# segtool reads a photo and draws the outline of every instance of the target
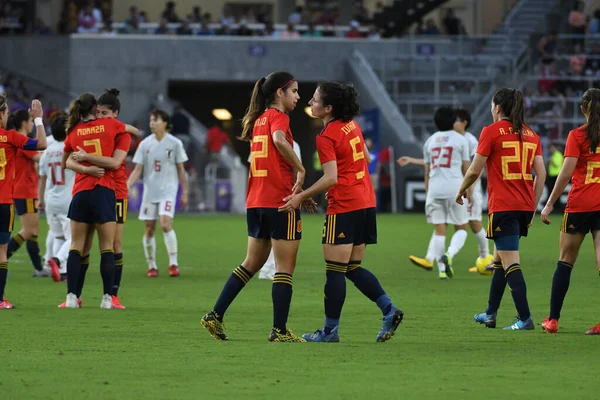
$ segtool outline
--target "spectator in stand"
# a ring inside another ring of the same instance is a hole
[[[594,13],[594,15],[589,24],[588,29],[588,33],[592,35],[595,35],[600,34],[600,9],[596,9]]]
[[[100,20],[96,20],[93,14],[93,9],[88,6],[80,12],[77,33],[97,33],[98,31],[97,24]]]
[[[280,37],[281,33],[275,30],[272,21],[271,23],[270,21],[265,24],[265,28],[262,34],[262,36],[271,37]]]
[[[368,36],[369,39],[372,40],[380,40],[382,36],[383,29],[380,29],[374,26],[370,29]]]
[[[585,37],[584,37],[586,30],[587,20],[586,16],[583,11],[583,2],[576,2],[572,10],[569,14],[568,19],[572,34],[579,35],[581,36],[573,39],[573,44],[579,44],[583,45],[585,41]]]
[[[202,23],[203,21],[203,17],[201,13],[201,9],[199,6],[195,6],[194,8],[193,6],[192,14],[191,14],[188,16],[188,20],[193,23]]]
[[[307,30],[304,32],[302,36],[305,37],[323,37],[323,36],[322,32],[316,30],[313,22],[309,22],[307,26]]]
[[[237,35],[240,36],[244,36],[248,37],[249,36],[253,36],[253,31],[249,29],[245,21],[240,21],[239,27],[238,27],[237,31]]]
[[[99,32],[105,36],[114,36],[118,33],[113,29],[112,23],[112,19],[111,18],[107,18],[104,22],[101,31]]]
[[[228,5],[224,5],[226,6],[223,6],[223,14],[221,18],[220,17],[220,22],[222,26],[229,26],[235,24],[235,19],[232,13],[231,9]]]
[[[168,26],[168,22],[167,19],[163,18],[160,23],[159,27],[156,29],[155,34],[162,34],[160,35],[166,34],[170,34]]]
[[[555,61],[555,56],[557,48],[557,32],[553,29],[549,34],[541,37],[538,43],[538,50],[541,56],[542,62],[544,64],[550,64]]]
[[[448,9],[446,12],[445,18],[443,19],[443,23],[446,35],[450,35],[453,36],[461,34],[461,22],[455,15],[453,9]]]
[[[165,20],[169,23],[176,23],[180,22],[180,20],[175,10],[176,6],[175,2],[171,1],[168,1],[165,6],[165,8],[162,13],[160,18]]]
[[[184,148],[188,151],[191,144],[190,129],[190,121],[188,117],[184,114],[183,109],[180,105],[176,105],[173,111],[171,118],[172,130],[172,134],[182,141]]]
[[[209,153],[209,163],[214,163],[220,166],[220,153],[224,145],[231,145],[230,139],[226,132],[222,129],[220,121],[215,120],[210,128],[208,129],[206,143],[207,149]]]
[[[356,21],[351,21],[350,24],[350,29],[345,35],[346,38],[364,38],[364,35],[359,31],[360,25],[360,23]]]
[[[557,79],[557,68],[555,63],[547,65],[542,69],[540,80],[538,82],[538,90],[542,93],[549,93],[553,90],[557,88],[558,84]]]
[[[371,23],[372,21],[369,15],[369,13],[366,7],[359,1],[358,0],[355,4],[355,10],[354,15],[352,19],[358,22],[362,25],[367,25]]]
[[[288,24],[290,24],[297,25],[302,23],[303,21],[303,7],[301,6],[297,6],[294,12],[289,15],[288,20]]]
[[[140,27],[140,21],[139,17],[136,15],[127,19],[125,22],[124,28],[122,29],[122,33],[129,34],[139,34],[144,33],[142,29]]]
[[[423,35],[440,35],[440,31],[435,22],[433,19],[428,19],[422,32]]]
[[[193,31],[191,27],[190,26],[190,22],[187,20],[185,20],[177,29],[177,35],[192,35],[193,33]]]
[[[245,7],[243,11],[243,14],[240,22],[246,24],[252,24],[256,23],[256,16],[252,7]]]
[[[287,27],[286,31],[282,32],[280,35],[281,38],[291,39],[300,38],[299,34],[296,30],[294,25],[290,23],[287,26]]]
[[[203,16],[202,25],[200,31],[198,31],[198,35],[209,36],[216,35],[216,34],[215,30],[210,27],[211,21],[212,21],[212,17],[210,13],[205,13]]]
[[[585,53],[583,52],[583,48],[581,44],[577,43],[574,47],[574,54],[570,58],[570,74],[573,76],[579,76],[583,73],[587,60]]]

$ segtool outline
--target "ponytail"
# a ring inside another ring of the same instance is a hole
[[[590,152],[595,153],[600,143],[600,90],[592,87],[585,92],[582,98],[582,107],[583,107],[587,117],[586,132],[587,130],[587,139],[590,144]]]
[[[252,130],[257,119],[264,111],[266,107],[266,100],[263,94],[263,89],[266,79],[264,76],[255,83],[252,93],[250,103],[242,120],[242,126],[243,128],[242,133],[239,139],[243,141],[251,141]]]
[[[492,101],[494,105],[500,106],[501,111],[504,116],[509,119],[513,126],[513,131],[518,134],[521,140],[521,134],[525,125],[524,116],[523,95],[519,90],[507,88],[504,88],[497,91],[494,95]]]
[[[94,116],[94,109],[97,104],[96,98],[90,94],[83,94],[77,99],[73,101],[70,105],[68,114],[66,130],[67,130],[67,134],[71,132],[75,126],[81,122],[84,118],[90,116]]]
[[[114,87],[110,89],[105,89],[105,92],[97,100],[98,104],[106,107],[114,112],[119,112],[121,108],[119,97],[120,91]]]

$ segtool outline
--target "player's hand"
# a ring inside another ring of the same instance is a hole
[[[310,199],[304,200],[301,205],[304,210],[310,213],[314,213],[317,209],[317,204],[311,197]]]
[[[300,204],[300,196],[297,194],[293,194],[283,199],[283,200],[287,202],[277,210],[280,212],[288,212],[294,210],[298,208]]]
[[[551,221],[549,220],[549,216],[553,210],[553,206],[548,204],[547,203],[541,213],[541,219],[544,224],[549,225],[551,224]]]
[[[296,181],[291,191],[295,194],[299,193],[302,191],[302,187],[305,179],[306,173],[306,171],[298,171]]]
[[[71,155],[74,160],[78,162],[82,162],[87,160],[87,157],[88,153],[82,148],[78,146],[78,150],[77,152],[73,152]]]
[[[105,170],[102,168],[95,166],[88,166],[86,170],[86,174],[94,177],[99,178],[103,177],[105,173]]]
[[[180,201],[181,209],[183,210],[187,207],[188,203],[188,194],[185,192],[183,192],[181,196]]]
[[[460,205],[464,205],[464,198],[468,198],[468,191],[463,191],[465,192],[459,192],[456,197],[455,201]],[[467,199],[470,201],[472,201],[472,199]]]
[[[39,199],[41,200],[38,200],[37,208],[40,210],[43,210],[45,208],[45,204],[43,199]]]
[[[407,165],[411,164],[411,157],[404,156],[397,159],[397,163],[402,167],[406,166]]]
[[[29,112],[31,117],[35,119],[36,118],[42,118],[43,116],[43,112],[42,103],[38,100],[33,100]]]

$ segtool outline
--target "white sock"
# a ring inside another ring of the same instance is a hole
[[[426,258],[431,264],[436,259],[434,247],[434,239],[436,236],[434,231],[430,239],[427,251]]]
[[[173,265],[177,266],[178,262],[177,258],[178,252],[177,238],[174,230],[167,232],[163,232],[164,241],[169,255],[169,266]]]
[[[445,272],[445,265],[441,264],[440,260],[443,255],[444,255],[445,249],[445,236],[434,235],[432,238],[433,244],[433,248],[439,271],[440,272]]]
[[[52,253],[51,257],[55,257],[61,259],[58,257],[59,251],[60,253],[61,248],[65,242],[65,240],[64,239],[54,238],[53,243],[53,247],[51,253]]]
[[[467,237],[467,231],[462,229],[456,231],[453,235],[451,239],[450,245],[448,249],[448,255],[452,258],[459,252],[464,245]]]
[[[480,231],[475,234],[478,242],[480,257],[483,258],[487,257],[490,254],[488,244],[488,240],[486,237],[486,233],[483,227]]]
[[[51,233],[53,232],[48,232],[46,239],[45,246],[46,244],[46,252],[44,258],[46,265],[48,260],[54,256],[54,246],[55,236]]]
[[[267,277],[265,276],[273,275],[276,271],[276,267],[273,248],[271,251],[267,260],[261,269],[259,275]]]
[[[62,244],[59,250],[54,256],[59,259],[60,265],[59,271],[62,274],[67,272],[67,261],[69,253],[71,246],[71,239],[69,239],[65,241],[62,241]]]
[[[143,241],[144,252],[148,265],[148,269],[157,269],[156,262],[156,246],[155,237],[148,238],[144,234]]]

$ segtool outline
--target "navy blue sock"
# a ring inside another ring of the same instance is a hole
[[[507,284],[511,290],[513,300],[521,321],[525,321],[531,316],[527,299],[527,288],[520,265],[521,264],[516,263],[510,266],[506,271]]]
[[[82,258],[81,263],[81,267],[76,287],[76,291],[75,293],[78,299],[79,298],[81,297],[87,272],[89,268],[90,260],[90,256],[89,254],[83,257]]]
[[[494,261],[493,264],[494,267],[493,274],[490,286],[490,290],[488,302],[488,306],[485,313],[489,315],[496,314],[500,306],[507,282],[507,280],[502,265],[501,261]]]
[[[112,295],[114,296],[118,296],[118,293],[122,277],[123,265],[123,253],[118,253],[114,255],[115,265],[114,284],[113,282]]]
[[[67,263],[67,294],[70,293],[77,294],[77,282],[78,282],[81,269],[81,262],[82,256],[81,252],[77,250],[71,249],[68,256]]]
[[[14,253],[18,250],[25,241],[25,240],[21,235],[17,233],[16,235],[12,236],[8,244],[7,254],[7,258],[10,259]]]
[[[347,268],[347,264],[325,260],[326,266],[326,283],[324,289],[324,306],[326,318],[324,327],[326,335],[330,333],[332,329],[339,325],[339,322],[346,295],[346,288],[345,275]]]
[[[213,310],[216,314],[217,318],[222,321],[224,315],[230,305],[244,287],[249,281],[254,276],[241,265],[240,264],[232,273],[228,279],[216,303],[213,308]]]
[[[273,327],[281,332],[286,332],[286,327],[290,309],[293,290],[293,278],[291,274],[283,273],[276,273],[273,280],[272,291],[273,313]]]
[[[564,300],[570,284],[570,279],[573,265],[559,260],[553,277],[551,294],[549,319],[559,319]]]
[[[26,245],[27,251],[34,267],[37,271],[41,271],[43,269],[41,256],[40,255],[40,250],[38,240],[38,235],[34,235],[29,239],[27,240]]]
[[[7,261],[5,262],[0,262],[0,302],[2,302],[4,297],[5,287],[6,287],[8,270],[8,263]]]
[[[348,269],[346,273],[346,277],[353,282],[357,289],[372,301],[376,303],[384,316],[390,313],[395,308],[390,299],[386,294],[380,283],[375,275],[365,268],[361,267],[361,261],[350,261],[348,265]]]
[[[103,292],[106,296],[106,294],[111,294],[114,281],[115,267],[115,257],[113,249],[107,249],[101,251],[100,271],[103,283]]]

